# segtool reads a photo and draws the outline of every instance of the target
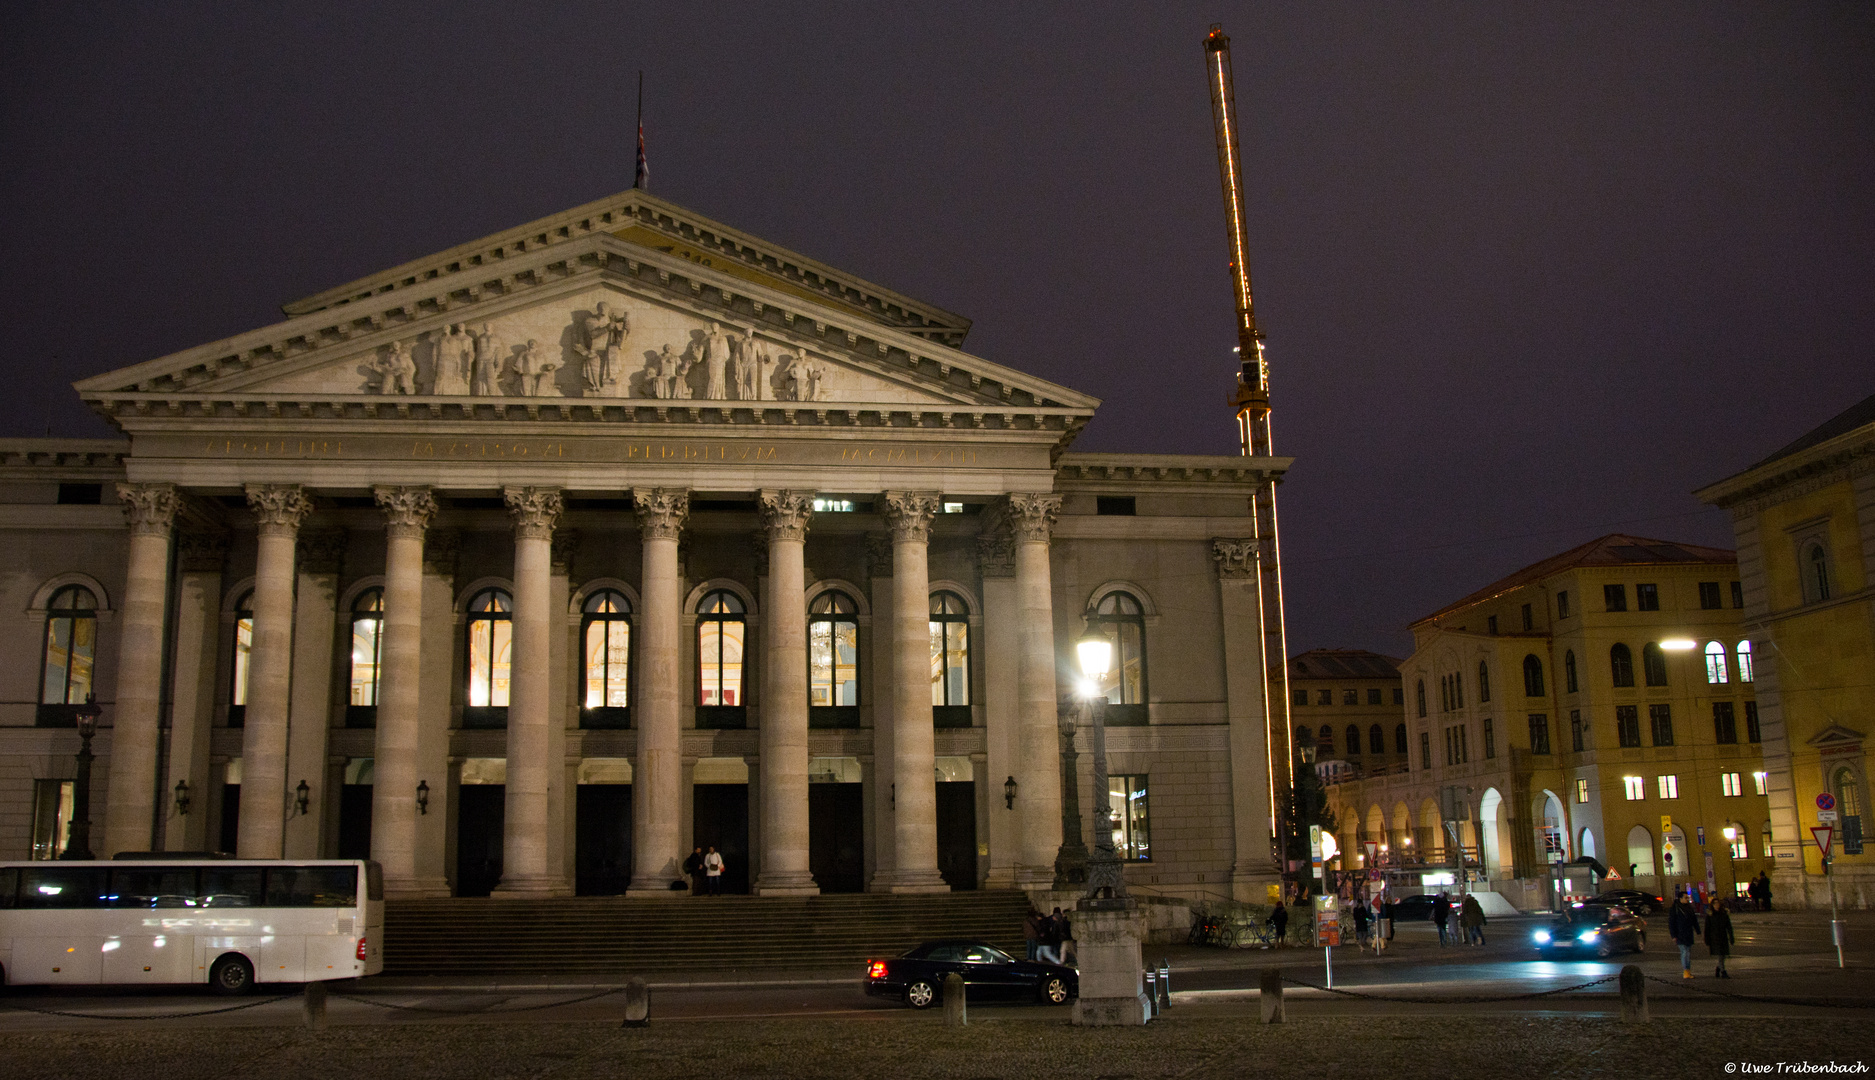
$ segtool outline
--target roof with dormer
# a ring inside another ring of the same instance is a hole
[[[1627,534],[1609,534],[1528,566],[1494,582],[1441,609],[1410,624],[1416,627],[1487,601],[1568,570],[1589,567],[1629,566],[1675,564],[1736,564],[1736,551],[1639,537]]]
[[[1288,662],[1290,680],[1357,679],[1399,679],[1399,659],[1363,650],[1343,649],[1314,649],[1292,656]]]

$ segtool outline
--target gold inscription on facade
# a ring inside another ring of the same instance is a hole
[[[260,457],[264,456],[305,458],[342,456],[341,440],[313,439],[257,439],[209,438],[204,449],[209,455]]]
[[[412,444],[411,456],[417,458],[492,459],[523,459],[544,460],[565,457],[565,444],[556,442],[531,443],[515,442],[464,441],[438,441],[418,440]]]
[[[881,447],[862,448],[841,449],[840,459],[843,463],[894,464],[942,464],[959,465],[976,464],[978,454],[974,448]]]

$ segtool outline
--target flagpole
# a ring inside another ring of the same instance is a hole
[[[642,68],[639,73],[637,109],[637,141],[633,189],[648,189],[648,171],[645,155],[643,119],[643,84],[644,78]]]

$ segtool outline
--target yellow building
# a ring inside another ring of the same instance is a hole
[[[1399,717],[1404,701],[1398,659],[1362,650],[1316,649],[1296,655],[1288,662],[1288,683],[1292,699],[1291,716],[1298,744],[1315,745],[1318,772],[1333,779],[1353,775],[1378,775],[1407,768],[1407,732]]]
[[[1518,909],[1548,907],[1556,900],[1549,865],[1591,856],[1637,887],[1665,891],[1707,881],[1719,895],[1732,895],[1768,866],[1766,801],[1750,644],[1741,632],[1742,601],[1733,552],[1616,534],[1600,538],[1507,576],[1413,624],[1416,650],[1400,664],[1409,762],[1406,770],[1369,771],[1329,788],[1344,850],[1370,839],[1383,843],[1385,863],[1434,884],[1456,869],[1455,842],[1479,878]],[[1587,892],[1588,874],[1568,876],[1564,892]]]
[[[1731,511],[1738,545],[1747,629],[1761,657],[1760,692],[1777,870],[1773,876],[1778,903],[1827,906],[1827,886],[1811,828],[1833,825],[1836,885],[1841,902],[1863,908],[1875,898],[1875,857],[1858,852],[1869,799],[1869,733],[1875,730],[1875,510],[1875,400],[1873,395],[1744,471],[1696,492],[1699,499]]]

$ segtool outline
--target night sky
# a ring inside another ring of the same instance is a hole
[[[1277,451],[1298,459],[1281,497],[1291,648],[1359,647],[1405,655],[1408,623],[1504,573],[1608,531],[1731,546],[1729,521],[1690,498],[1875,390],[1875,8],[1863,3],[1504,4],[1152,3],[711,6],[485,2],[282,5],[169,1],[159,4],[8,3],[0,50],[0,195],[11,249],[0,266],[8,392],[0,403],[0,435],[107,435],[68,383],[277,321],[281,303],[631,186],[635,73],[645,70],[652,191],[714,218],[976,320],[968,351],[1104,398],[1078,450],[1235,454],[1231,291],[1201,39],[1216,19],[1232,37],[1245,154],[1255,292],[1271,361]]]

